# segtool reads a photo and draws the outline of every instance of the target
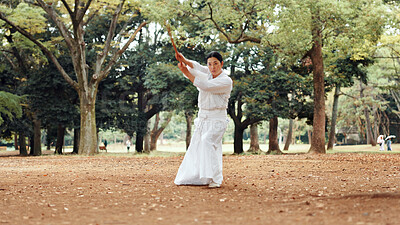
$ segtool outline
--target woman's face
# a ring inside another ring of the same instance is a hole
[[[214,78],[218,76],[218,75],[222,73],[223,62],[220,62],[217,58],[213,57],[207,59],[207,65],[210,71]]]

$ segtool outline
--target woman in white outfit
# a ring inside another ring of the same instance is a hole
[[[198,101],[199,112],[197,117],[194,122],[195,128],[190,144],[183,160],[180,166],[175,180],[175,184],[180,185],[207,185],[211,188],[216,188],[220,187],[223,179],[222,170],[222,138],[225,132],[228,122],[227,113],[228,102],[232,88],[232,79],[222,70],[223,64],[222,56],[217,52],[212,52],[206,56],[207,66],[203,66],[194,61],[188,60],[180,53],[176,53],[176,57],[179,62],[178,66],[184,74],[193,84],[199,90]]]
[[[377,142],[380,146],[380,150],[379,148],[380,151],[384,151],[384,146],[385,140],[384,142],[384,137],[385,136],[382,135],[378,136],[377,141]]]

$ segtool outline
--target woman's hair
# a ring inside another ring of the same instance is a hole
[[[214,57],[217,58],[221,63],[223,60],[223,59],[220,53],[215,51],[213,51],[209,53],[206,57],[206,61],[210,58]]]

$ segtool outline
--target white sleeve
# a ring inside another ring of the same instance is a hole
[[[209,70],[207,66],[203,66],[197,62],[192,60],[189,60],[189,63],[190,61],[193,65],[193,68],[188,67],[191,69],[193,69],[201,72],[207,74],[209,73]]]
[[[188,70],[194,77],[198,77],[203,79],[207,79],[208,78],[208,74],[190,67],[191,66],[187,66]]]
[[[195,77],[194,83],[193,84],[201,90],[213,93],[223,93],[230,92],[232,89],[232,80],[227,75],[226,77],[213,79],[209,80],[202,77]]]

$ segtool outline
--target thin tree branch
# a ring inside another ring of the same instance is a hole
[[[247,41],[249,41],[257,43],[261,43],[261,40],[257,38],[251,37],[249,37],[245,35],[240,36],[235,40],[232,39],[218,24],[214,19],[213,16],[213,10],[210,3],[206,4],[208,5],[210,12],[210,18],[209,18],[212,22],[218,31],[220,31],[225,38],[227,39],[229,43],[233,43],[235,44]]]
[[[241,127],[245,129],[246,128],[250,125],[261,121],[263,120],[259,118],[247,118],[242,122],[242,126]]]
[[[79,22],[83,20],[83,18],[85,15],[87,11],[91,4],[92,0],[88,0],[88,1],[85,6],[83,10],[82,10],[77,14],[78,16],[77,21],[79,21]]]
[[[68,4],[65,0],[61,0],[64,5],[64,6],[67,10],[71,17],[72,18],[76,17],[75,16],[75,14],[71,9]],[[75,8],[76,10],[76,5]]]
[[[134,17],[130,17],[128,20],[123,26],[120,31],[116,36],[117,38],[118,36],[117,42],[120,43],[123,36],[128,33],[127,30],[128,23],[129,25],[134,19]],[[115,53],[114,51],[113,53]]]
[[[101,72],[102,65],[103,65],[108,53],[109,53],[112,40],[113,40],[115,31],[116,29],[118,18],[122,9],[125,0],[122,0],[122,1],[117,7],[115,11],[111,22],[106,40],[106,42],[102,52],[98,55],[96,62],[95,69],[93,77],[95,79],[98,77]]]
[[[11,26],[24,36],[30,40],[38,46],[46,56],[50,58],[53,62],[66,81],[74,88],[75,88],[77,91],[79,87],[77,82],[73,80],[72,79],[65,71],[56,58],[53,54],[53,53],[48,50],[44,45],[33,37],[33,35],[16,25],[12,22],[6,18],[2,12],[0,12],[0,19],[1,19]]]
[[[187,11],[183,11],[186,13],[197,18],[202,22],[209,20],[213,23],[216,29],[226,38],[229,43],[236,44],[248,41],[256,43],[261,43],[261,39],[260,38],[252,37],[245,35],[244,32],[247,27],[242,28],[241,34],[235,39],[233,39],[225,32],[223,28],[220,27],[213,17],[213,10],[210,3],[207,4],[210,10],[210,17],[204,18],[203,18],[196,14]]]
[[[156,113],[160,112],[160,107],[156,106],[153,106],[152,108],[145,113],[145,118],[148,120],[153,117]]]
[[[45,11],[56,24],[68,47],[71,53],[75,52],[75,48],[76,48],[73,42],[72,43],[73,39],[65,25],[62,21],[59,16],[52,7],[48,6],[43,0],[36,0],[39,4],[41,8]]]
[[[17,67],[12,61],[5,53],[4,51],[1,51],[2,53],[5,57],[8,62],[9,60],[9,62],[14,69],[17,70]]]
[[[22,75],[26,75],[28,74],[27,70],[28,71],[24,63],[24,61],[17,48],[15,47],[13,37],[13,33],[17,31],[15,30],[16,29],[12,30],[10,35],[5,35],[5,37],[12,47],[11,46],[12,52],[12,53],[17,60],[19,66],[19,70],[24,74]]]
[[[359,97],[354,96],[347,94],[343,92],[342,93],[341,91],[339,95],[343,95],[354,99],[358,99]]]
[[[80,0],[75,0],[74,11],[77,12],[78,12],[80,3]]]
[[[104,70],[99,73],[99,77],[97,79],[100,81],[106,77],[110,71],[112,67],[116,62],[116,61],[126,50],[133,41],[134,41],[135,37],[137,34],[147,23],[146,21],[143,21],[131,36],[130,38],[121,49],[114,54],[111,59],[108,63]],[[95,81],[96,78],[97,77],[93,77]]]
[[[84,27],[85,26],[96,16],[99,11],[100,10],[97,10],[95,11],[89,15],[86,21],[84,22],[83,23]]]

